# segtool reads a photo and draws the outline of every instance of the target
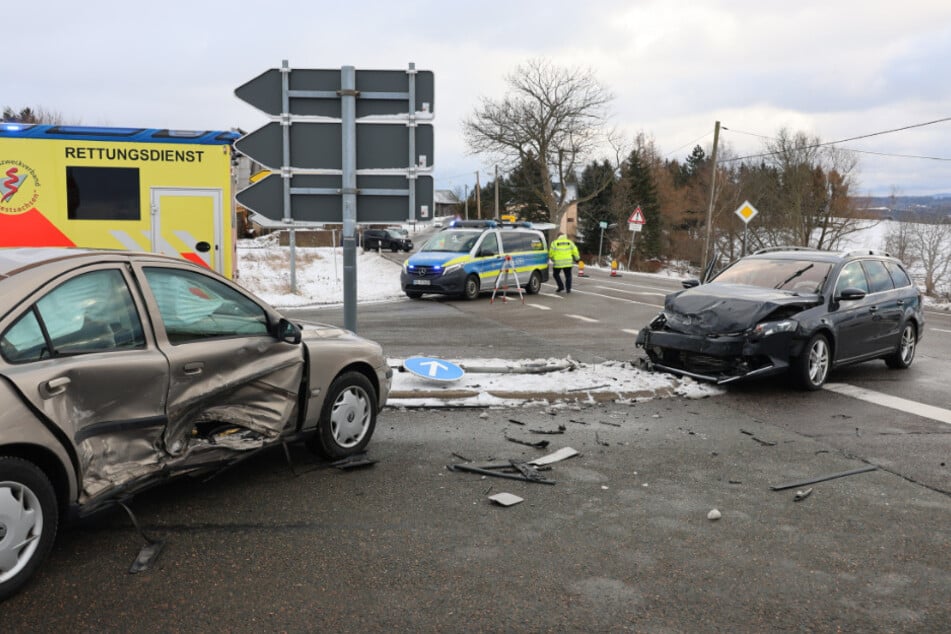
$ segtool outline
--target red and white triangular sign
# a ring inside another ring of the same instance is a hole
[[[638,206],[631,215],[627,223],[634,224],[646,224],[646,220],[640,207]]]

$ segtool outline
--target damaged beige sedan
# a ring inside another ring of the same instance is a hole
[[[242,288],[200,266],[155,254],[39,248],[0,250],[0,600],[16,592],[36,570],[51,548],[61,518],[88,515],[174,476],[210,473],[271,445],[300,440],[325,457],[338,460],[364,451],[373,433],[378,412],[386,402],[392,376],[379,345],[340,328],[318,325],[297,326]]]

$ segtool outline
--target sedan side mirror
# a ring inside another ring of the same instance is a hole
[[[687,279],[682,281],[683,288],[687,289],[696,287],[700,285],[700,280],[696,279]]]
[[[277,326],[276,338],[284,342],[296,345],[302,341],[302,333],[299,327],[285,318],[281,318]]]
[[[852,287],[843,289],[841,293],[835,297],[836,300],[849,301],[861,300],[867,296],[866,291]]]

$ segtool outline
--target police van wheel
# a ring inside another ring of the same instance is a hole
[[[525,288],[526,293],[531,294],[535,294],[539,293],[542,283],[540,274],[537,270],[533,271]]]
[[[412,291],[406,290],[408,291],[405,291],[406,296],[411,299],[420,299],[424,293],[416,291]]]
[[[480,285],[479,278],[474,274],[467,277],[464,288],[464,297],[468,300],[473,300],[478,298],[480,289]]]

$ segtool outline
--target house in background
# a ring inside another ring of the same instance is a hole
[[[442,189],[438,189],[434,191],[434,210],[433,217],[437,218],[454,215],[458,212],[461,202],[452,190]]]

